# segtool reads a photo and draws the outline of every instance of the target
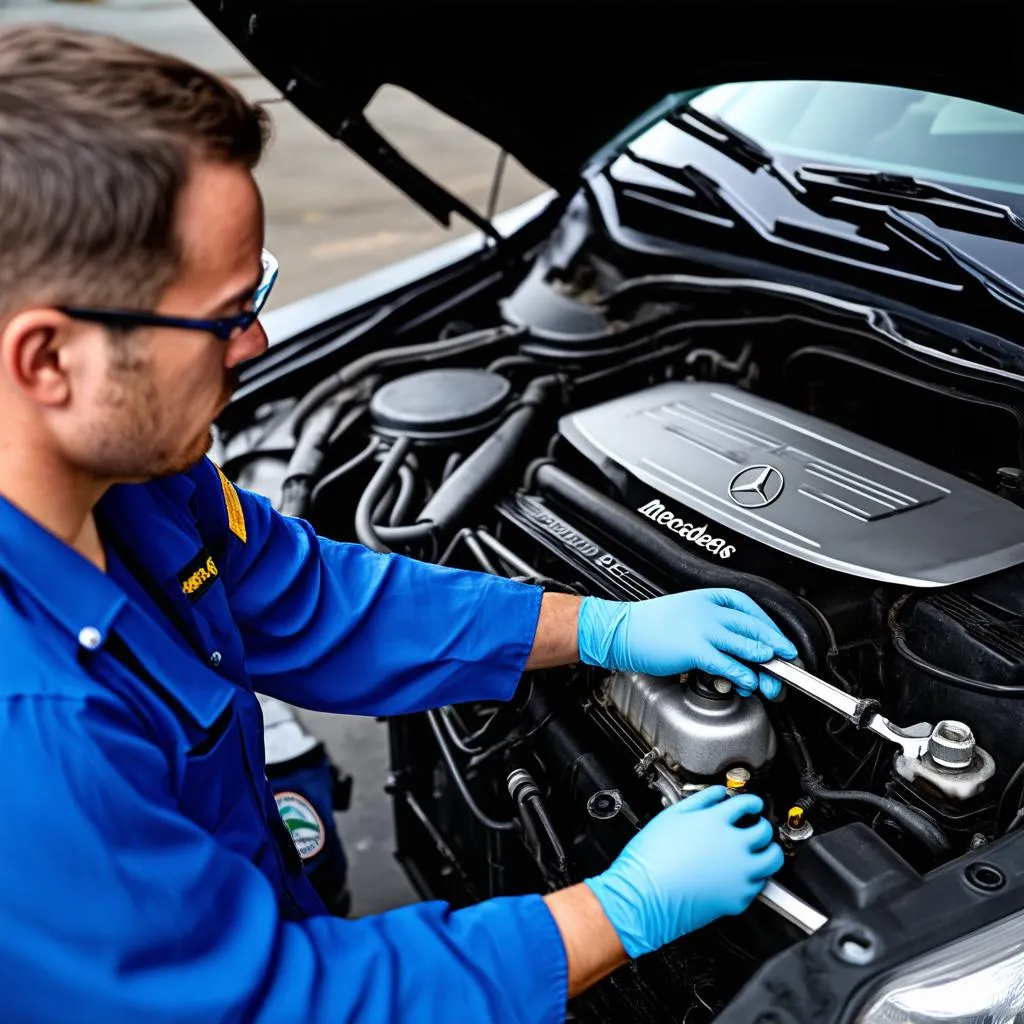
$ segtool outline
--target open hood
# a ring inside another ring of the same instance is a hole
[[[406,161],[367,121],[363,112],[381,85],[401,86],[496,143],[557,191],[571,190],[585,161],[666,96],[723,82],[766,79],[846,80],[923,89],[1024,111],[1024,83],[1015,49],[1019,17],[1000,5],[958,9],[953,18],[939,8],[908,7],[767,5],[736,8],[727,18],[720,9],[708,12],[687,4],[497,5],[368,5],[302,0],[192,0],[195,4],[262,74],[322,130],[339,139],[445,225],[456,211],[493,235],[493,230],[478,214]]]

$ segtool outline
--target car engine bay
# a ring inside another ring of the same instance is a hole
[[[230,435],[223,452],[224,470],[242,485],[271,495],[282,513],[305,516],[323,535],[442,564],[507,576],[566,592],[630,600],[696,587],[733,587],[753,597],[796,645],[801,656],[780,700],[741,699],[725,681],[697,674],[668,679],[574,667],[526,674],[511,702],[448,707],[388,721],[398,856],[420,893],[462,905],[487,897],[555,889],[602,871],[639,827],[663,807],[713,783],[761,795],[787,857],[776,887],[740,918],[723,920],[615,974],[575,1002],[572,1020],[710,1022],[767,960],[816,931],[827,918],[885,904],[934,871],[998,842],[1024,822],[1024,766],[1019,741],[1024,715],[1024,380],[965,362],[971,340],[804,280],[706,273],[696,262],[627,246],[578,198],[522,262],[517,281],[485,277],[435,309],[398,307],[380,322],[415,324],[399,343],[339,350],[318,366],[305,391],[264,403],[253,426]]]

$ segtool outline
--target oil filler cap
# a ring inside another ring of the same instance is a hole
[[[420,440],[449,440],[489,429],[500,419],[510,396],[511,385],[507,379],[496,373],[477,368],[447,368],[417,372],[396,379],[382,386],[371,399],[369,411],[376,430],[388,436],[407,436]]]

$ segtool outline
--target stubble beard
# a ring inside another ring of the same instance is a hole
[[[197,465],[210,450],[214,440],[211,427],[207,426],[191,439],[168,428],[149,364],[141,360],[133,360],[130,365],[124,362],[111,366],[106,390],[101,398],[103,436],[96,448],[92,472],[100,478],[113,481],[140,481],[182,473]]]

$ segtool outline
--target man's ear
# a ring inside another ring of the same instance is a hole
[[[68,347],[78,332],[78,325],[59,310],[48,308],[35,308],[16,313],[0,330],[0,365],[11,384],[30,400],[42,405],[53,407],[66,403],[70,395],[70,382],[68,370]]]

